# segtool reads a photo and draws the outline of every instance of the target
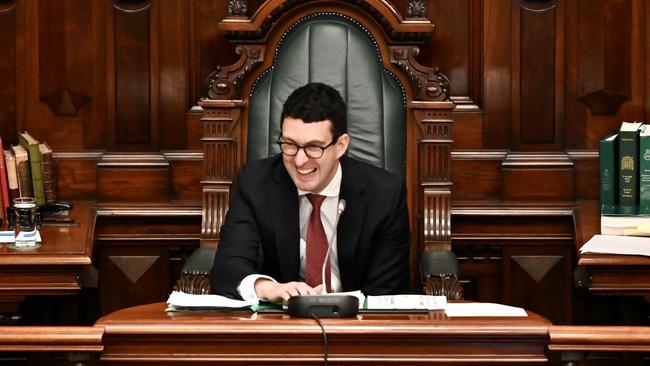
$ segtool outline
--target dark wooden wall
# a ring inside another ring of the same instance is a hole
[[[597,143],[600,137],[617,128],[621,120],[647,120],[650,108],[650,0],[429,0],[427,14],[436,27],[435,35],[421,47],[420,64],[436,65],[449,77],[453,99],[458,104],[454,114],[452,164],[452,246],[459,257],[468,299],[503,301],[538,311],[558,323],[588,321],[582,310],[588,300],[572,283],[576,247],[598,231]],[[59,190],[63,199],[92,199],[111,210],[121,205],[160,206],[177,213],[184,228],[163,230],[157,234],[163,241],[196,245],[199,237],[187,237],[187,227],[196,227],[199,216],[187,221],[188,212],[200,207],[201,147],[200,111],[191,109],[206,92],[204,80],[216,67],[237,61],[233,46],[220,35],[216,24],[227,15],[228,0],[1,0],[0,7],[0,134],[7,143],[16,143],[16,131],[27,130],[53,147],[59,174]],[[144,239],[137,240],[139,226],[100,218],[98,248],[117,242],[141,247]],[[391,0],[403,16],[419,1]],[[257,9],[263,0],[248,0],[248,15]],[[157,268],[159,276],[169,276],[170,268]],[[179,206],[191,209],[174,211]]]

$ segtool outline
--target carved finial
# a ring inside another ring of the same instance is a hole
[[[247,13],[248,8],[246,0],[229,0],[228,7],[228,16],[245,16]]]
[[[407,12],[408,18],[426,18],[428,14],[428,9],[426,0],[410,0],[408,4]]]
[[[438,296],[446,296],[448,300],[458,300],[463,299],[463,289],[456,276],[452,274],[434,274],[427,277],[423,286],[423,292],[425,295]]]
[[[189,294],[193,294],[200,295],[209,294],[212,292],[211,285],[209,279],[209,273],[202,271],[183,271],[180,278],[176,283],[174,287],[174,291],[178,291],[183,292]]]

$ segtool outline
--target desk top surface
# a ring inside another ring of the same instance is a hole
[[[42,238],[42,244],[39,248],[29,249],[13,249],[4,244],[0,249],[0,266],[49,265],[91,265],[91,255],[95,214],[91,202],[74,202],[69,216],[74,220],[70,223],[49,223],[39,230]]]
[[[119,310],[98,320],[96,325],[105,327],[106,334],[133,333],[183,334],[194,333],[256,333],[260,332],[273,333],[320,332],[320,328],[312,318],[295,318],[283,313],[254,313],[249,311],[213,312],[165,312],[166,303],[155,303]],[[550,321],[532,312],[528,312],[528,317],[463,317],[453,318],[447,317],[443,311],[431,311],[427,313],[365,313],[349,318],[324,318],[320,320],[330,333],[364,333],[375,332],[395,334],[401,333],[444,334],[497,334],[546,335]]]

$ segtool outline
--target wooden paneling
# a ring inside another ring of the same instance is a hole
[[[169,163],[163,156],[155,155],[107,155],[98,163],[97,178],[97,201],[102,202],[168,202],[170,198],[170,174]]]
[[[39,3],[39,40],[38,61],[40,78],[39,83],[40,98],[49,106],[55,115],[77,115],[86,103],[90,101],[93,89],[92,80],[93,69],[85,66],[92,64],[92,50],[88,47],[92,42],[92,11],[92,7],[84,6],[85,0],[65,0],[56,2],[49,2],[45,1]]]
[[[480,105],[481,93],[481,76],[480,69],[482,60],[481,19],[482,1],[468,0],[444,0],[429,2],[429,19],[437,26],[433,37],[423,48],[423,58],[430,60],[445,73],[450,80],[450,86],[454,100],[463,109],[478,109]]]
[[[155,76],[159,81],[159,112],[158,116],[160,133],[159,135],[160,145],[168,149],[179,149],[185,147],[186,126],[184,122],[186,113],[189,107],[198,100],[189,98],[188,89],[188,30],[189,26],[187,22],[189,10],[185,0],[165,1],[164,9],[161,9],[159,19],[158,39],[154,45],[157,50],[159,61],[159,73]],[[173,135],[163,131],[176,131]]]
[[[474,226],[496,207],[515,210],[528,207],[575,207],[576,221],[572,228],[554,226],[552,217],[544,216],[519,224],[533,226],[536,234],[553,235],[575,231],[582,241],[598,230],[597,215],[579,215],[581,207],[597,205],[597,145],[600,138],[620,125],[621,120],[649,120],[650,108],[650,0],[439,0],[426,2],[428,17],[437,25],[432,37],[420,44],[419,64],[438,67],[450,79],[451,95],[457,106],[453,113],[450,175],[454,185],[451,191],[452,209],[472,205],[475,211],[451,218],[455,244],[460,236],[503,235],[515,224],[509,218]],[[219,0],[60,0],[4,0],[0,2],[0,134],[6,143],[16,143],[16,131],[25,129],[54,148],[58,177],[58,186],[61,200],[97,199],[106,204],[125,202],[143,206],[173,202],[200,207],[202,111],[191,107],[208,94],[204,81],[210,73],[239,59],[234,43],[228,42],[216,24],[227,15],[229,1]],[[456,247],[466,260],[460,262],[467,292],[485,300],[500,299],[505,292],[500,248],[492,261],[475,254],[500,246],[469,238]],[[166,163],[164,168],[145,162],[105,158],[114,153],[147,153]],[[236,167],[215,160],[208,162],[210,170],[234,172]],[[410,0],[390,0],[405,18]],[[265,1],[247,0],[249,17]],[[421,171],[427,174],[440,162],[431,161]],[[565,255],[549,247],[548,252],[539,252],[534,255]],[[510,269],[524,277],[525,270],[515,266]],[[526,280],[520,277],[516,286],[524,286]],[[521,249],[531,244],[521,240]],[[169,222],[170,230],[180,229]]]
[[[17,7],[15,1],[0,3],[0,45],[3,55],[0,59],[0,80],[2,80],[0,87],[0,115],[0,121],[4,121],[0,125],[0,133],[5,143],[11,142],[15,142],[14,135],[15,137],[17,114],[17,90],[18,84],[16,69],[18,64],[16,44],[18,40],[17,33]]]
[[[484,1],[482,14],[483,30],[482,36],[483,48],[483,103],[485,116],[484,125],[484,148],[497,149],[510,148],[512,114],[511,109],[511,46],[510,38],[512,32],[511,25],[512,4],[507,1]]]
[[[515,92],[519,91],[520,97],[519,114],[515,119],[515,124],[520,126],[518,139],[521,144],[537,144],[554,143],[556,135],[556,122],[554,114],[555,86],[555,41],[556,37],[555,26],[557,13],[554,1],[542,2],[530,2],[523,2],[520,11],[520,32],[514,32],[521,35],[520,44],[520,82],[518,86],[513,88]]]
[[[182,265],[192,251],[199,246],[200,224],[201,218],[200,209],[181,205],[150,205],[146,208],[135,205],[107,206],[101,205],[98,209],[98,215],[95,236],[96,259],[94,263],[99,272],[99,294],[100,314],[106,314],[115,310],[138,304],[164,301],[170,292],[175,281],[179,278]],[[119,293],[124,295],[114,296]]]
[[[156,144],[156,140],[152,140],[151,131],[157,127],[152,125],[153,121],[150,114],[152,84],[151,45],[151,35],[150,30],[153,10],[148,1],[128,2],[116,1],[113,6],[114,28],[113,50],[116,56],[115,63],[115,90],[116,94],[115,111],[115,142],[119,145]]]

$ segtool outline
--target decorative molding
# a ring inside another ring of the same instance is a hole
[[[414,18],[416,19],[427,18],[428,12],[428,8],[426,0],[412,0],[408,2],[407,14],[407,18]]]
[[[248,9],[247,1],[245,0],[229,0],[228,5],[228,16],[246,16]]]
[[[174,291],[179,291],[183,292],[187,294],[194,294],[199,295],[208,294],[212,294],[212,289],[209,278],[209,273],[205,271],[183,271],[180,278],[177,281],[174,286]]]
[[[630,99],[630,96],[615,92],[616,91],[603,90],[599,90],[579,97],[578,99],[584,103],[591,111],[593,115],[616,115],[619,108],[624,102]]]
[[[241,56],[239,60],[234,64],[222,67],[220,66],[208,76],[206,83],[208,94],[211,99],[219,99],[224,100],[237,98],[241,99],[241,82],[245,76],[253,69],[256,64],[261,63],[264,59],[264,55],[265,45],[238,45],[235,52]]]
[[[562,260],[562,256],[552,256],[536,255],[532,256],[516,255],[512,255],[512,260],[518,264],[520,268],[526,272],[531,279],[537,283],[540,283],[545,276]]]
[[[109,258],[125,275],[134,285],[141,278],[144,273],[148,271],[151,267],[160,257],[158,256],[109,256]]]
[[[452,274],[437,274],[428,276],[425,280],[422,290],[425,295],[436,296],[446,296],[448,300],[463,300],[463,289],[456,276]]]
[[[423,66],[418,63],[415,58],[419,53],[419,48],[414,46],[390,46],[391,62],[399,67],[408,77],[415,94],[415,100],[434,101],[450,101],[450,89],[449,82],[446,76],[440,72],[438,68],[432,68]]]
[[[407,40],[411,42],[423,42],[430,37],[435,27],[427,18],[414,18],[404,19],[389,0],[348,0],[349,6],[360,9],[368,14],[382,27],[389,38],[396,41]],[[219,23],[219,28],[223,31],[226,38],[240,40],[264,40],[267,30],[288,12],[310,1],[308,0],[286,0],[284,1],[266,1],[257,9],[251,18],[237,16],[227,17]]]

